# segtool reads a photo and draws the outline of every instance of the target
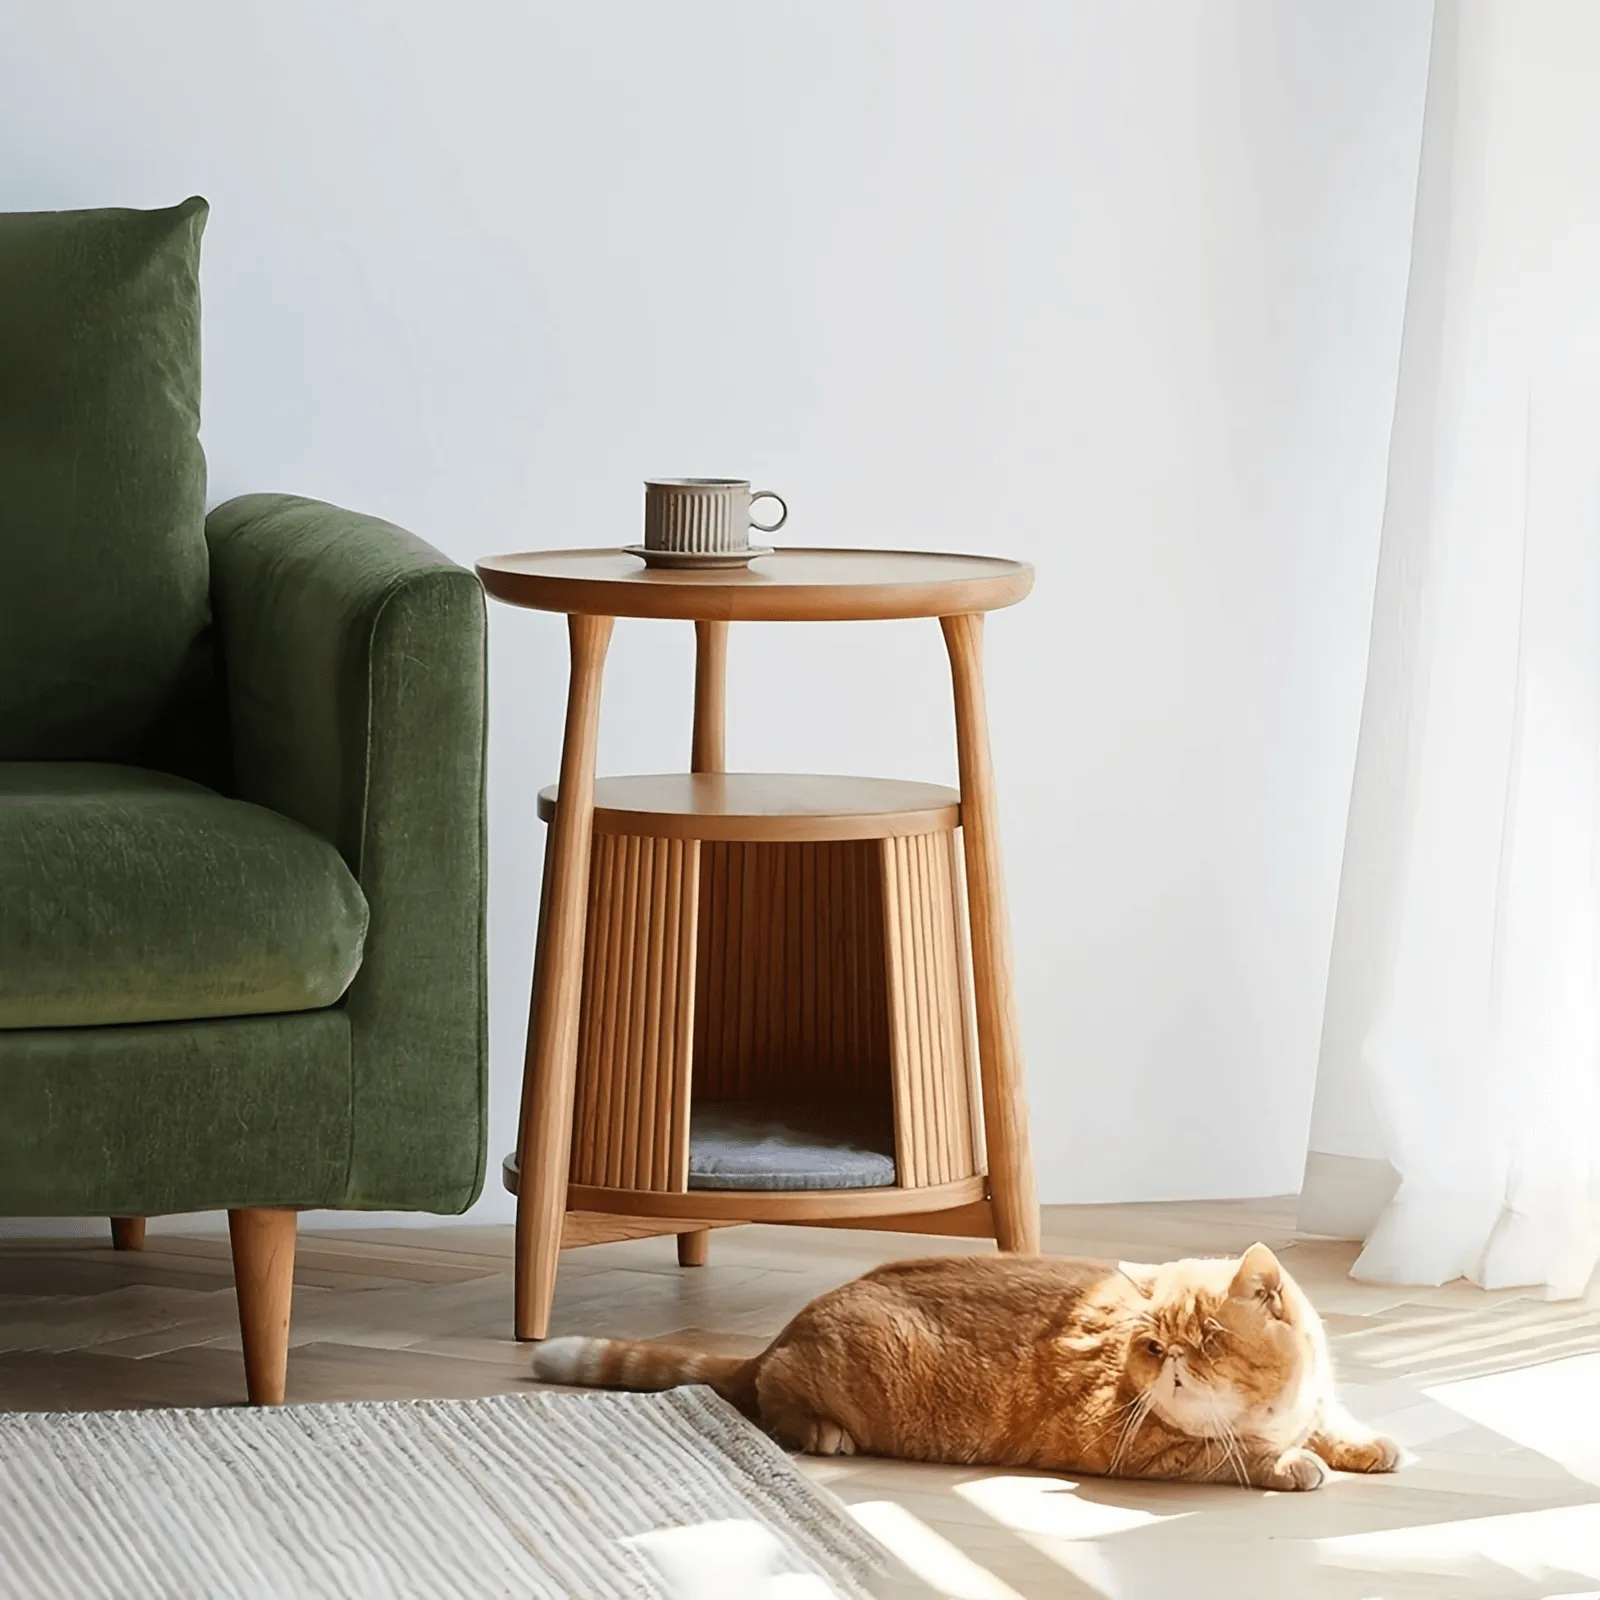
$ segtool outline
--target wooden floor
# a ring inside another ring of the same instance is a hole
[[[1390,1290],[1349,1280],[1350,1245],[1295,1238],[1288,1201],[1048,1209],[1046,1249],[1140,1260],[1236,1251],[1261,1236],[1278,1249],[1325,1316],[1351,1408],[1405,1442],[1415,1458],[1393,1479],[1341,1478],[1310,1496],[1138,1484],[856,1460],[803,1462],[923,1577],[926,1592],[975,1600],[1093,1595],[1142,1600],[1438,1597],[1442,1600],[1596,1600],[1600,1582],[1600,1298],[1559,1304],[1456,1285],[1434,1290]],[[154,1224],[145,1252],[120,1255],[94,1243],[0,1242],[0,1409],[236,1403],[243,1391],[226,1237],[186,1233],[174,1222]],[[517,1390],[530,1381],[527,1349],[511,1341],[510,1229],[444,1226],[411,1231],[303,1231],[295,1306],[289,1400],[476,1395]],[[715,1233],[710,1267],[678,1269],[670,1239],[638,1240],[570,1252],[563,1259],[553,1331],[675,1338],[724,1351],[753,1352],[809,1297],[884,1259],[978,1244],[833,1230],[748,1228]]]

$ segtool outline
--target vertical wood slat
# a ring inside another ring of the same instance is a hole
[[[627,1085],[634,1067],[631,1021],[637,974],[639,891],[643,857],[648,843],[634,836],[624,839],[626,848],[621,927],[617,958],[612,967],[611,981],[616,993],[616,1008],[610,1060],[608,1143],[605,1167],[608,1185],[621,1185],[627,1129],[625,1125]]]
[[[724,906],[728,865],[727,852],[714,845],[704,847],[701,872],[701,920],[696,955],[705,986],[696,990],[696,1076],[704,1072],[706,1063],[721,1060],[721,1039],[726,1015],[724,931],[725,925]],[[714,1086],[707,1084],[704,1092],[710,1092]],[[719,1098],[713,1091],[709,1097]]]
[[[848,1041],[847,987],[848,949],[841,924],[848,926],[848,912],[843,893],[843,866],[846,853],[835,849],[823,852],[823,861],[828,873],[827,902],[836,909],[836,919],[828,931],[828,956],[830,1005],[828,1015],[828,1048],[831,1059],[847,1061],[852,1068],[850,1089],[853,1099],[862,1097],[864,1086],[861,1080],[862,1062],[849,1060]]]
[[[785,869],[784,890],[785,896],[783,984],[786,1002],[783,1059],[791,1061],[803,1059],[804,1014],[806,1001],[802,980],[801,941],[802,913],[798,854],[793,850],[781,851]]]
[[[757,1017],[756,1042],[751,1060],[757,1072],[761,1061],[773,1059],[778,1031],[781,1027],[781,1003],[776,1003],[781,992],[779,975],[783,959],[783,853],[774,851],[760,851],[760,925],[754,930],[760,962],[759,985],[765,999]]]
[[[593,989],[585,988],[585,1013],[580,1019],[580,1071],[587,1065],[593,1077],[584,1096],[590,1115],[580,1134],[587,1160],[587,1169],[604,1183],[609,1145],[612,1062],[615,1052],[616,987],[613,977],[618,958],[624,909],[622,898],[626,872],[626,839],[620,836],[610,841],[610,880],[603,941],[597,936],[592,943],[595,961]]]
[[[579,1116],[572,1171],[573,1182],[663,1190],[687,1187],[687,1117],[693,1011],[694,943],[697,923],[699,848],[695,842],[622,836],[596,836],[592,852],[591,905],[580,1019],[577,1096]]]
[[[926,943],[920,936],[915,911],[919,887],[915,839],[896,840],[898,860],[897,884],[900,931],[904,949],[903,968],[905,977],[906,1037],[908,1046],[907,1079],[910,1092],[912,1135],[916,1151],[919,1185],[935,1181],[935,1166],[928,1147],[929,1119],[925,1098],[928,1053],[925,1035],[926,992],[919,961]]]
[[[733,851],[715,844],[702,845],[701,888],[702,914],[697,948],[700,979],[696,995],[696,1094],[709,1099],[727,1098],[721,1066],[730,1053],[726,1046],[731,1012],[736,1011],[728,991],[729,963],[727,947],[728,907],[732,891]]]
[[[608,1049],[607,1105],[605,1117],[606,1139],[603,1170],[608,1183],[620,1182],[620,1161],[623,1130],[621,1125],[629,1064],[628,1026],[631,1007],[634,951],[637,914],[637,886],[640,854],[638,838],[624,838],[620,862],[620,887],[615,934],[616,955],[609,970],[609,982],[614,997],[614,1012]]]
[[[898,839],[885,839],[880,847],[885,940],[884,955],[890,1023],[891,1070],[894,1097],[897,1179],[902,1186],[920,1186],[925,1182],[915,1142],[917,1121],[910,1076],[912,1052],[909,1035],[908,977],[906,971],[907,943],[901,911],[900,885],[902,865]]]
[[[656,853],[656,876],[651,887],[650,916],[650,997],[645,1007],[645,1045],[643,1049],[643,1073],[638,1096],[640,1135],[635,1163],[635,1184],[642,1189],[660,1189],[673,1127],[661,1117],[662,1100],[670,1104],[670,1094],[662,1095],[662,1078],[672,1078],[675,985],[677,981],[678,927],[678,891],[682,886],[682,852],[669,848]]]
[[[950,870],[950,834],[929,834],[881,840],[879,847],[884,920],[883,943],[896,1122],[896,1153],[899,1181],[907,1187],[943,1183],[971,1175],[977,1168],[971,1088],[973,1066],[966,1021],[967,1005],[956,880]]]
[[[800,904],[801,974],[802,992],[811,1003],[804,1005],[802,1013],[802,1055],[805,1060],[820,1060],[817,1048],[817,1012],[819,1008],[815,953],[816,934],[815,873],[815,848],[802,844],[797,849],[800,883],[799,892]]]
[[[928,1142],[928,1182],[946,1183],[950,1168],[949,1151],[944,1143],[944,1107],[942,1103],[942,1082],[949,1072],[949,1063],[939,1047],[939,1006],[943,1002],[938,979],[938,934],[934,925],[928,878],[928,834],[918,834],[906,841],[913,864],[912,924],[917,935],[917,1028],[922,1040],[922,1103]]]
[[[613,914],[602,987],[606,994],[602,1015],[603,1037],[599,1042],[603,1065],[598,1085],[597,1164],[602,1183],[610,1183],[613,1168],[614,1126],[617,1081],[626,1069],[626,1030],[627,999],[623,976],[631,970],[631,926],[637,867],[637,838],[621,837],[614,867]]]
[[[936,1127],[927,1089],[936,1068],[930,1060],[932,1046],[928,1034],[928,1010],[930,1002],[925,965],[928,941],[921,925],[920,904],[923,877],[918,838],[910,837],[901,842],[905,868],[901,892],[909,950],[906,965],[911,984],[910,1013],[907,1032],[914,1049],[914,1103],[916,1108],[917,1134],[923,1183],[939,1182],[939,1165],[936,1144]]]
[[[593,1153],[603,1145],[604,1133],[599,1121],[604,1046],[609,1037],[604,1022],[605,977],[615,899],[613,890],[620,839],[596,835],[591,846],[590,905],[587,926],[574,1100],[576,1109],[572,1170],[575,1180],[597,1170]]]
[[[625,1114],[629,1126],[636,1130],[634,1139],[625,1147],[622,1182],[634,1188],[649,1182],[655,1138],[655,1082],[661,1058],[660,1037],[666,878],[668,851],[658,846],[646,848],[642,859],[639,916],[638,977],[630,1026],[633,1068],[629,1075]]]
[[[696,995],[701,846],[700,841],[670,841],[678,910],[673,979],[673,1009],[670,1142],[664,1171],[666,1189],[682,1193],[688,1189],[692,1063]]]
[[[938,873],[938,839],[925,835],[921,840],[924,862],[924,904],[929,936],[928,976],[934,1000],[930,1013],[930,1028],[941,1069],[933,1087],[943,1170],[953,1175],[963,1163],[962,1141],[958,1139],[950,1096],[951,1080],[964,1064],[956,1049],[947,1021],[951,995],[945,958],[948,944],[954,940],[953,905],[947,887]],[[938,913],[947,907],[948,911],[942,922]]]
[[[929,1182],[941,1182],[943,1168],[937,1095],[939,1065],[933,1021],[936,996],[930,980],[929,961],[932,945],[925,909],[927,877],[921,836],[906,840],[912,870],[910,874],[911,929],[914,942],[917,989],[916,1017],[918,1030],[920,1087],[926,1151],[924,1168]]]
[[[957,969],[960,951],[959,940],[954,926],[949,923],[936,942],[934,964],[940,1002],[937,1017],[942,1059],[948,1064],[940,1079],[942,1134],[949,1171],[968,1175],[975,1170],[971,1118],[965,1088],[970,1079],[969,1059],[964,1047],[961,980]],[[950,853],[944,838],[929,835],[927,842],[930,895],[937,922],[937,908],[949,906],[952,920],[959,915],[950,865]]]
[[[737,1002],[733,1063],[734,1071],[733,1096],[743,1101],[751,1098],[752,1063],[751,1058],[754,1040],[756,977],[756,913],[760,852],[741,843],[729,854],[737,867],[737,900],[730,896],[725,942],[731,952],[745,956],[737,965],[738,982],[734,992]]]
[[[981,1077],[976,1028],[975,1002],[972,987],[972,956],[964,852],[958,832],[953,830],[946,835],[956,921],[956,947],[954,952],[959,999],[959,1023],[966,1064],[966,1098],[968,1106],[973,1170],[981,1174],[988,1171]]]
[[[861,966],[863,953],[882,949],[881,935],[874,941],[862,925],[862,903],[856,884],[866,851],[839,852],[841,891],[841,919],[845,932],[840,961],[840,985],[836,998],[845,1050],[857,1037],[870,1037],[870,1023],[862,1014],[860,1003],[863,976]],[[872,1074],[883,1070],[862,1056],[855,1063],[852,1092],[860,1098],[871,1099],[875,1089]],[[881,1037],[887,1063],[887,1032]]]
[[[658,1190],[670,1188],[673,1147],[673,1109],[676,1098],[676,1077],[688,1073],[687,1055],[679,1052],[679,964],[685,953],[682,933],[683,841],[670,841],[659,864],[659,928],[654,911],[652,921],[657,961],[653,1019],[649,1022],[652,1059],[645,1092],[641,1097],[647,1137],[640,1159],[638,1186]]]

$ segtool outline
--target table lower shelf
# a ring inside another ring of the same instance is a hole
[[[883,839],[953,829],[960,824],[960,793],[945,786],[904,780],[833,775],[829,774],[719,773],[605,776],[594,781],[592,830],[595,835],[778,843]],[[557,808],[558,787],[552,784],[541,791],[537,801],[540,820],[552,822]]]
[[[981,1174],[944,1184],[912,1188],[896,1186],[823,1190],[727,1190],[657,1191],[568,1184],[567,1210],[692,1221],[802,1223],[840,1221],[871,1223],[866,1219],[893,1219],[969,1207],[986,1201],[987,1181]],[[518,1191],[519,1174],[515,1155],[506,1157],[502,1170],[505,1189],[514,1194]]]

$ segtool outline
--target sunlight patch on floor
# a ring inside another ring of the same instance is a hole
[[[956,1484],[955,1493],[1010,1530],[1098,1594],[1115,1598],[1122,1590],[1111,1554],[1094,1541],[1185,1518],[1193,1513],[1181,1512],[1162,1515],[1102,1499],[1080,1498],[1078,1481],[1061,1478],[998,1475]],[[1099,1481],[1090,1492],[1101,1495],[1115,1492]]]
[[[640,1550],[666,1580],[674,1600],[837,1600],[838,1590],[818,1575],[777,1572],[783,1546],[771,1530],[751,1519],[727,1519],[658,1529],[622,1541]]]
[[[849,1513],[924,1583],[949,1600],[1022,1600],[1018,1593],[897,1502],[880,1500],[859,1502],[848,1506]]]
[[[1490,1562],[1527,1580],[1600,1577],[1600,1505],[1586,1504],[1323,1538],[1315,1541],[1320,1559],[1331,1566],[1364,1571],[1403,1573],[1463,1573],[1475,1562]]]
[[[1600,1354],[1587,1354],[1428,1387],[1422,1392],[1464,1417],[1548,1458],[1587,1483],[1600,1485]]]
[[[1005,1526],[1020,1532],[1059,1538],[1088,1539],[1112,1535],[1190,1514],[1185,1512],[1164,1516],[1134,1508],[1078,1497],[1079,1484],[1073,1480],[1043,1477],[993,1476],[958,1484],[954,1492]]]

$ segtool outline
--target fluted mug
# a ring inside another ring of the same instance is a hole
[[[784,525],[788,509],[782,497],[770,490],[753,490],[750,481],[708,478],[683,478],[645,481],[645,550],[689,557],[740,554],[750,549],[750,528],[770,535]],[[752,515],[752,503],[766,498],[776,501],[780,512],[775,522],[763,523]]]

